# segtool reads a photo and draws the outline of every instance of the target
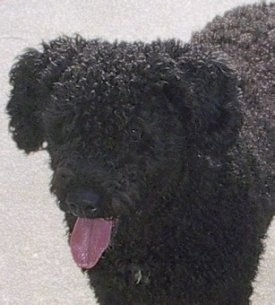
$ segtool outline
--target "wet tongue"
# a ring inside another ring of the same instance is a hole
[[[100,218],[96,219],[78,218],[76,222],[71,236],[70,243],[71,251],[74,259],[77,265],[82,268],[86,269],[90,269],[94,267],[97,263],[101,257],[104,251],[106,250],[110,243],[111,235],[113,224],[113,220],[107,220]]]

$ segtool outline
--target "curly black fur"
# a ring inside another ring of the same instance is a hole
[[[100,203],[95,214],[75,206],[74,214],[81,217],[115,218],[119,221],[111,246],[96,266],[87,272],[101,305],[177,304],[196,305],[247,305],[252,291],[251,284],[256,275],[259,258],[263,250],[262,241],[274,213],[274,174],[275,26],[275,4],[263,4],[238,8],[214,19],[202,32],[194,34],[189,45],[173,40],[145,43],[109,42],[98,40],[86,40],[79,36],[62,37],[42,45],[42,50],[28,49],[17,61],[10,72],[10,80],[13,87],[7,109],[10,119],[10,129],[19,148],[29,152],[45,148],[49,152],[53,174],[51,190],[57,197],[71,233],[76,220],[67,201],[78,196],[80,189],[99,195]]]

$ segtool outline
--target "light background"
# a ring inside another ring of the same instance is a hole
[[[0,167],[0,305],[87,305],[95,304],[85,278],[72,261],[66,241],[62,216],[48,190],[51,173],[48,168],[48,159],[46,153],[32,154],[27,157],[22,152],[17,150],[8,133],[8,121],[4,111],[9,95],[8,73],[14,59],[25,47],[37,47],[42,39],[49,40],[62,33],[67,34],[80,33],[87,38],[101,37],[111,40],[117,39],[130,40],[151,40],[157,38],[170,38],[174,37],[187,41],[192,31],[200,29],[217,14],[241,4],[255,2],[247,0],[173,0],[167,1],[153,0],[16,0],[0,0],[0,130],[1,134]],[[255,287],[253,298],[253,305],[275,305],[275,222],[268,232],[270,237],[267,241],[267,249]]]

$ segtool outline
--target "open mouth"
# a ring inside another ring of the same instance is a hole
[[[77,218],[76,222],[73,229],[70,240],[70,245],[73,258],[76,263],[80,268],[87,269],[91,269],[96,266],[96,265],[104,253],[110,245],[111,241],[112,234],[117,223],[117,220],[112,219],[96,218],[93,219],[89,218]]]

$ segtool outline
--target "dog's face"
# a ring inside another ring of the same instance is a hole
[[[52,101],[42,114],[43,126],[47,148],[51,158],[51,166],[53,170],[52,190],[59,200],[61,209],[74,215],[80,217],[110,218],[117,217],[121,214],[135,213],[149,204],[146,199],[152,196],[162,196],[181,171],[183,156],[184,138],[182,134],[182,125],[175,110],[167,102],[166,95],[155,88],[145,88],[139,83],[132,84],[125,79],[121,88],[112,83],[113,79],[97,80],[97,86],[104,95],[86,96],[85,92],[89,93],[94,90],[94,80],[85,83],[79,92],[74,87],[68,88],[68,82],[62,82],[51,97]],[[112,66],[105,68],[105,75],[109,73],[108,68],[112,71]],[[83,71],[80,79],[90,72]],[[111,88],[104,88],[106,81]],[[121,66],[121,70],[126,68]]]
[[[74,254],[79,265],[86,268],[94,266],[109,243],[110,235],[115,222],[123,215],[134,217],[149,209],[150,205],[157,202],[158,198],[170,195],[181,182],[188,166],[187,160],[196,152],[211,154],[218,154],[229,146],[234,140],[241,122],[238,102],[239,94],[236,75],[223,58],[204,53],[197,47],[183,46],[173,40],[163,43],[159,41],[151,44],[135,43],[110,43],[93,40],[88,42],[78,36],[74,39],[64,37],[43,45],[44,49],[42,53],[32,49],[27,51],[17,62],[11,72],[12,93],[7,109],[11,119],[10,128],[19,147],[27,152],[39,150],[42,146],[49,152],[53,174],[51,190],[57,197],[61,209],[79,219],[72,235]],[[94,246],[94,258],[83,261],[83,250],[92,239],[94,244],[99,243],[98,247]],[[94,231],[93,235],[86,244],[83,236],[90,236],[89,231]]]

